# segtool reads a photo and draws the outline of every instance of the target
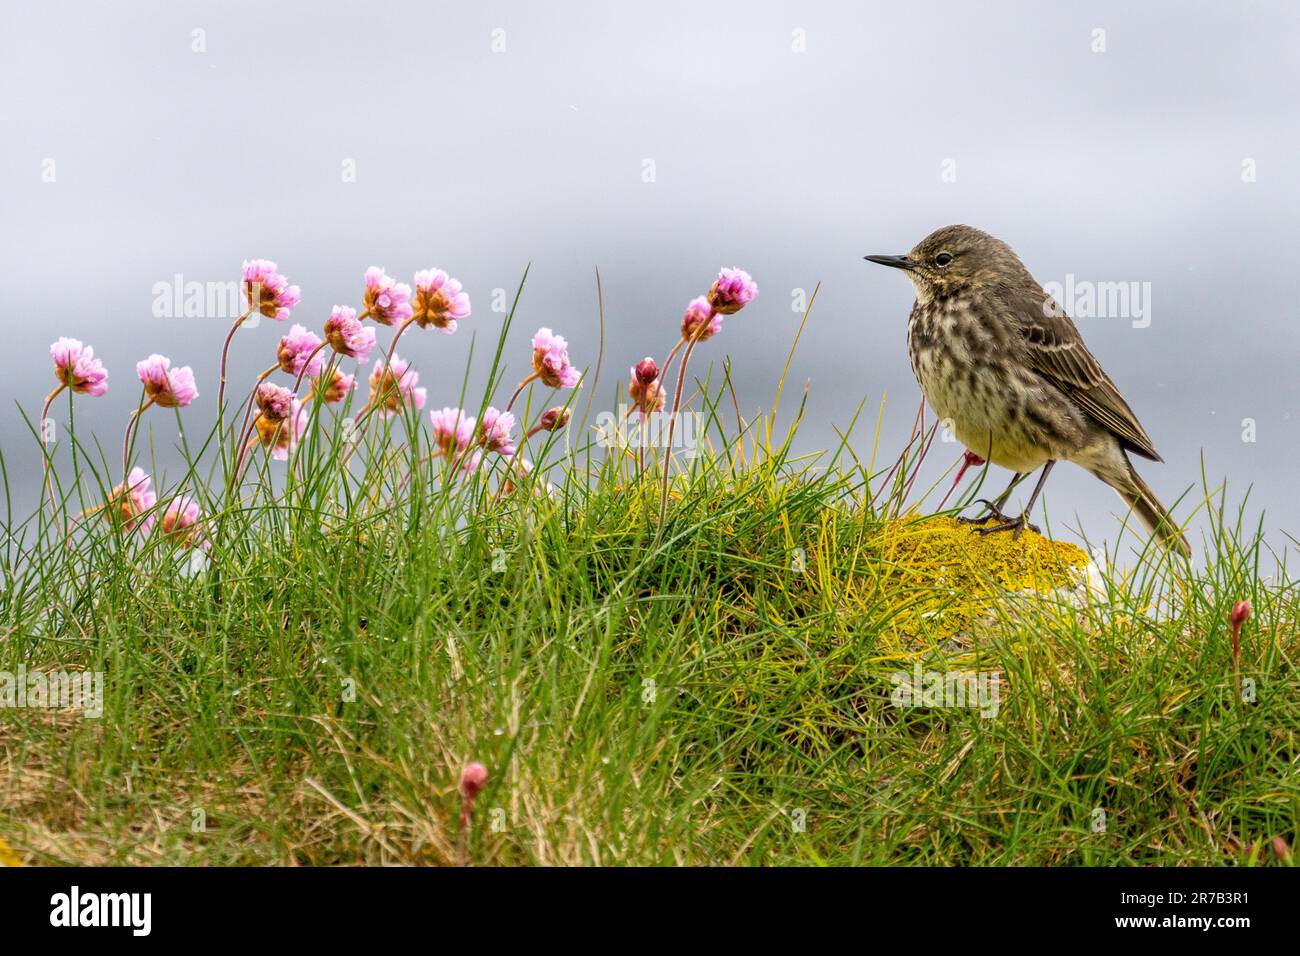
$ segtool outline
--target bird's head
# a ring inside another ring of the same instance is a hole
[[[1016,282],[1031,277],[1012,249],[1004,242],[982,231],[966,225],[949,225],[933,232],[904,255],[869,255],[865,257],[869,261],[903,270],[914,284],[919,299],[923,301],[945,297],[964,291],[995,286],[1005,282]]]

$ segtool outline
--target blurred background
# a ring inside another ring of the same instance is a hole
[[[607,323],[606,366],[593,411],[615,407],[614,378],[647,353],[661,358],[675,339],[682,309],[727,264],[750,270],[762,294],[697,354],[696,373],[730,355],[743,411],[769,406],[807,295],[822,283],[783,404],[792,413],[805,380],[812,389],[799,449],[830,448],[865,399],[853,444],[868,456],[881,395],[888,396],[880,455],[891,459],[907,439],[919,398],[904,346],[912,288],[901,274],[863,262],[864,253],[901,253],[939,225],[964,221],[1007,239],[1042,284],[1130,283],[1143,304],[1124,315],[1075,315],[1087,342],[1130,401],[1168,463],[1138,466],[1167,504],[1201,480],[1224,481],[1279,547],[1297,530],[1296,358],[1300,256],[1291,243],[1300,210],[1300,112],[1295,105],[1300,13],[1287,2],[1121,4],[713,2],[635,4],[508,2],[210,2],[4,4],[0,18],[0,308],[6,332],[0,439],[19,514],[36,502],[40,454],[14,403],[34,419],[53,382],[47,347],[60,334],[91,343],[110,369],[110,394],[77,401],[78,429],[93,428],[110,457],[139,393],[133,363],[155,350],[195,369],[202,396],[183,416],[190,436],[200,436],[214,416],[218,355],[230,318],[156,315],[157,284],[236,281],[243,258],[271,257],[304,293],[293,319],[318,330],[333,303],[359,304],[364,268],[377,263],[405,282],[419,267],[447,268],[472,294],[474,314],[454,337],[412,329],[402,341],[436,407],[457,402],[472,338],[478,335],[471,388],[480,387],[504,314],[492,310],[497,288],[508,303],[528,262],[532,266],[506,356],[508,381],[525,373],[530,334],[544,324],[568,336],[575,363],[594,365],[598,324],[593,270],[603,274]],[[1077,468],[1058,468],[1045,494],[1054,535],[1113,543],[1121,506],[1112,491]],[[231,382],[239,384],[270,363],[282,327],[266,320],[234,338]],[[161,448],[176,442],[173,417],[145,418]],[[935,443],[931,478],[958,459],[960,446]]]

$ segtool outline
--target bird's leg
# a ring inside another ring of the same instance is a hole
[[[1003,493],[993,500],[985,499],[977,499],[974,503],[983,504],[985,509],[981,514],[973,518],[961,517],[957,518],[958,523],[981,524],[994,520],[1004,523],[1013,520],[1000,510],[1010,496],[1015,487],[1026,477],[1025,473],[1015,473],[1011,481]]]
[[[1023,529],[1027,527],[1036,533],[1040,533],[1038,528],[1028,522],[1028,516],[1032,511],[1037,499],[1043,488],[1055,461],[1050,459],[1045,464],[1028,502],[1024,510],[1018,518],[1006,520],[997,525],[976,529],[981,534],[986,534],[1002,531],[1012,531],[1013,540],[1018,538]]]

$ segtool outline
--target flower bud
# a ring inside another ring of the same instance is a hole
[[[486,785],[488,776],[487,770],[483,764],[478,762],[472,762],[465,767],[462,773],[460,788],[462,795],[469,800],[474,799],[483,789]]]
[[[648,385],[656,380],[659,376],[660,371],[652,357],[648,356],[635,366],[634,373],[637,381],[643,385]]]
[[[567,407],[557,406],[549,409],[542,414],[539,424],[544,430],[551,431],[565,427],[571,419],[571,412]]]
[[[1229,618],[1229,622],[1234,628],[1238,628],[1250,618],[1253,610],[1251,603],[1246,600],[1235,602],[1232,608]]]
[[[271,422],[279,422],[288,418],[291,411],[295,395],[289,389],[270,383],[264,383],[257,389],[256,400],[262,417]]]
[[[1274,836],[1271,841],[1272,850],[1279,861],[1288,862],[1291,855],[1290,850],[1284,838],[1280,836]]]

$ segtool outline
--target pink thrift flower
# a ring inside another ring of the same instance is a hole
[[[666,391],[659,379],[660,371],[652,357],[647,357],[630,370],[629,395],[637,409],[646,414],[660,411],[664,406],[666,398]]]
[[[386,367],[382,359],[375,362],[369,378],[370,388],[370,401],[387,414],[397,413],[408,405],[413,405],[418,410],[423,409],[426,401],[426,389],[417,387],[419,376],[407,361],[394,354],[392,358],[391,368]]]
[[[273,420],[263,416],[258,417],[255,424],[259,439],[263,447],[270,449],[270,454],[273,459],[283,461],[295,450],[306,428],[306,417],[302,411],[302,403],[293,397],[287,417],[280,420]]]
[[[138,467],[133,467],[129,473],[126,481],[114,487],[109,496],[109,517],[121,520],[129,531],[141,526],[142,516],[157,504],[157,496],[151,486],[150,476]]]
[[[263,383],[257,388],[256,399],[262,417],[272,422],[281,422],[288,418],[293,409],[295,402],[295,395],[290,389],[271,383]]]
[[[474,419],[465,415],[462,409],[446,407],[430,413],[434,443],[443,457],[451,461],[459,462],[474,436]]]
[[[161,407],[176,408],[188,406],[199,396],[192,370],[189,366],[172,369],[168,358],[157,354],[153,354],[137,363],[137,373],[145,388],[146,396]]]
[[[511,412],[502,412],[489,405],[484,414],[480,424],[481,433],[480,442],[486,450],[508,457],[514,455],[517,450],[511,434],[516,424],[516,417]]]
[[[356,310],[346,306],[335,305],[324,327],[325,337],[335,352],[348,357],[355,358],[362,362],[367,360],[376,343],[376,332],[372,327],[366,326],[357,318]]]
[[[243,278],[246,297],[250,307],[255,308],[264,316],[280,321],[288,320],[292,309],[300,302],[300,287],[289,285],[286,277],[278,272],[276,264],[270,260],[258,259],[243,262]]]
[[[735,314],[757,295],[758,288],[751,276],[745,271],[734,268],[723,268],[708,293],[708,300],[714,311],[724,315]]]
[[[84,345],[78,340],[61,336],[49,349],[54,361],[56,379],[76,392],[98,397],[107,392],[107,373],[100,360],[95,358],[93,348]]]
[[[553,333],[550,328],[540,328],[532,340],[533,354],[532,365],[544,384],[552,388],[572,388],[577,385],[581,374],[571,365],[567,350],[567,342],[564,337]]]
[[[417,272],[415,276],[414,319],[422,329],[432,325],[449,334],[454,333],[457,327],[457,321],[468,317],[471,313],[469,295],[463,291],[460,282],[438,268]]]
[[[721,331],[722,325],[722,317],[710,304],[706,297],[698,297],[689,303],[682,320],[681,331],[682,338],[688,341],[704,341]]]
[[[388,326],[404,321],[414,314],[410,301],[411,293],[410,287],[403,283],[396,283],[381,267],[371,266],[365,273],[365,290],[363,300],[365,308],[362,318],[369,317],[381,324]]]
[[[313,380],[311,396],[318,398],[328,404],[335,404],[342,401],[355,387],[355,376],[348,374],[344,374],[336,369],[332,375],[331,381],[322,388],[319,376]]]
[[[165,535],[185,547],[201,546],[206,543],[202,538],[200,521],[202,512],[197,502],[187,497],[180,497],[173,500],[168,506],[161,519],[160,526]]]
[[[320,338],[300,324],[294,324],[288,334],[281,338],[277,353],[280,368],[286,373],[297,376],[305,374],[310,377],[320,376],[323,362],[318,349],[323,344]]]

